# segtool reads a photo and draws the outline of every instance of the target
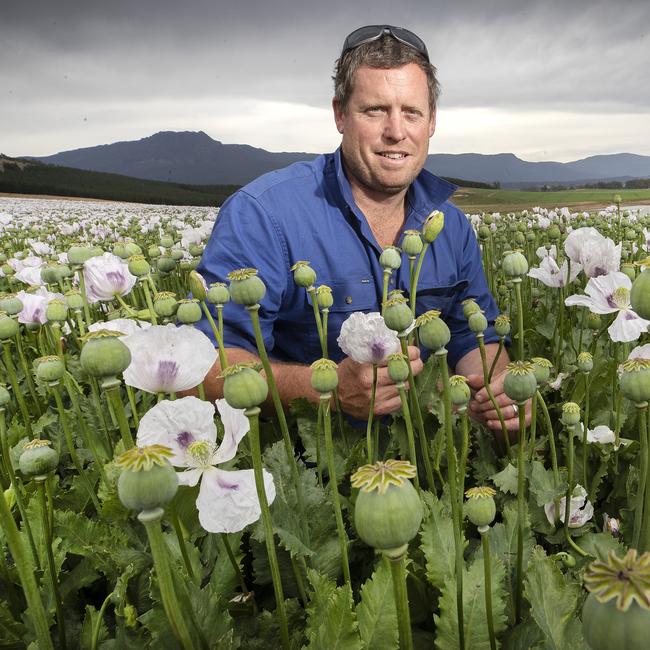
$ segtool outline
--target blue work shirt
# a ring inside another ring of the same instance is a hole
[[[328,347],[329,357],[338,362],[345,356],[336,342],[343,321],[355,311],[381,311],[383,272],[379,259],[382,249],[376,240],[365,217],[354,201],[350,185],[343,168],[340,149],[333,154],[321,155],[311,162],[302,162],[261,176],[232,195],[223,205],[197,270],[208,282],[228,282],[227,273],[245,267],[256,268],[268,289],[258,311],[266,349],[273,359],[309,364],[322,356],[311,300],[305,289],[294,284],[291,266],[299,260],[308,260],[318,276],[315,285],[326,284],[332,289],[333,305],[329,310]],[[453,368],[464,355],[478,346],[475,334],[470,331],[462,311],[462,301],[475,298],[491,324],[499,313],[484,276],[479,246],[471,225],[465,215],[448,200],[457,187],[423,169],[407,191],[407,215],[404,229],[421,230],[424,220],[435,209],[441,210],[445,216],[444,229],[427,251],[418,282],[416,307],[417,315],[436,308],[449,327],[452,337],[447,347],[449,364]],[[224,342],[226,346],[257,352],[249,315],[243,306],[229,303],[224,306]],[[392,276],[389,289],[402,289],[408,298],[410,289],[408,257],[403,254],[402,265]],[[214,341],[210,326],[205,318],[196,325]],[[485,332],[485,343],[497,341],[498,337],[491,326]]]

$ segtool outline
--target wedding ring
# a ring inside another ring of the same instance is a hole
[[[512,406],[514,413],[513,412],[513,417],[517,417],[519,412],[519,408],[518,405],[513,403]]]

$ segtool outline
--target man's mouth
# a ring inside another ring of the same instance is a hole
[[[379,154],[383,157],[395,160],[404,159],[407,155],[407,154],[400,152],[379,152]]]

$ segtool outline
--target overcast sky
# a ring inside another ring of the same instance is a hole
[[[523,159],[569,161],[592,155],[622,152],[650,155],[650,2],[646,0],[537,0],[458,0],[454,3],[435,0],[303,0],[211,0],[0,0],[0,151],[9,155],[47,155],[65,150],[145,137],[161,130],[200,130],[225,143],[247,144],[273,151],[330,152],[340,141],[331,116],[332,70],[345,36],[360,25],[383,22],[411,28],[427,43],[432,62],[437,66],[442,87],[436,133],[430,143],[430,153],[514,153]]]

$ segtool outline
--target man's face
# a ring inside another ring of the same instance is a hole
[[[399,68],[389,69],[379,69],[363,66],[357,70],[354,81],[354,89],[344,111],[336,99],[333,104],[336,125],[342,136],[342,150],[345,167],[353,190],[360,190],[370,197],[380,198],[384,196],[397,194],[407,189],[422,169],[428,152],[428,143],[435,130],[435,112],[431,112],[429,106],[426,73],[415,64],[408,64]]]

